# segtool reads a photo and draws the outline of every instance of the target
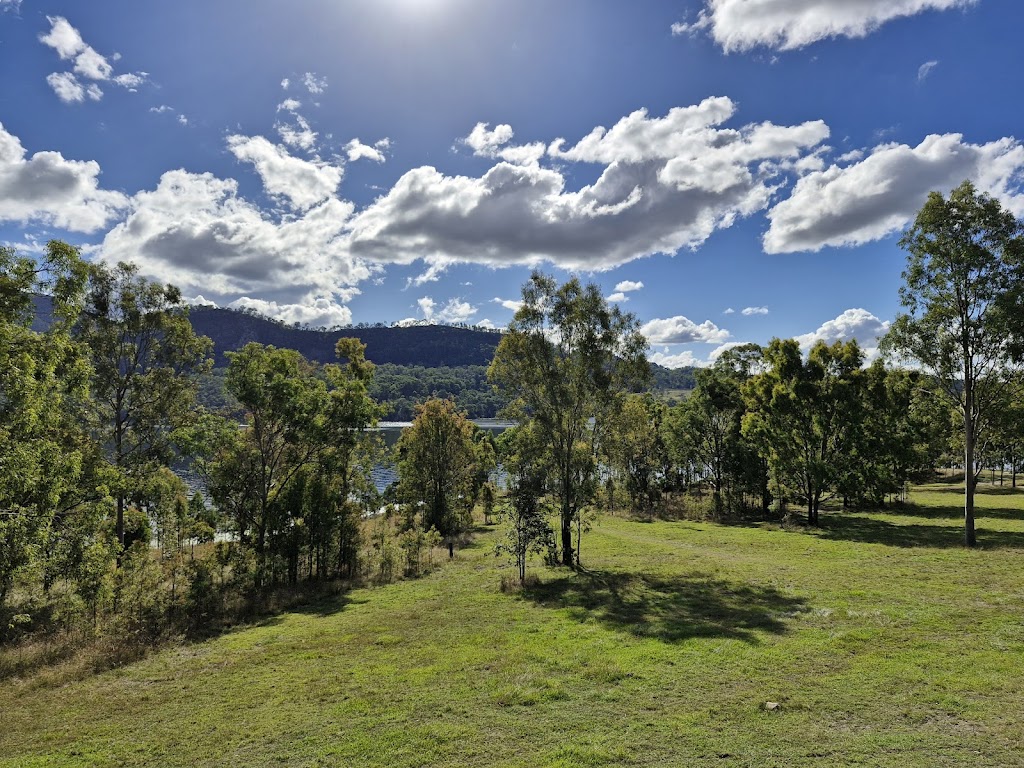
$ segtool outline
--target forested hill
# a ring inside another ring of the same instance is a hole
[[[342,337],[357,337],[367,346],[366,358],[375,363],[435,367],[453,367],[471,365],[488,365],[501,338],[500,332],[483,329],[435,325],[392,327],[380,325],[329,330],[306,329],[277,322],[257,315],[229,310],[194,306],[190,312],[190,319],[197,333],[210,337],[214,343],[217,367],[226,365],[225,352],[238,350],[250,342],[297,350],[308,359],[322,363],[336,361],[334,350],[337,340]]]

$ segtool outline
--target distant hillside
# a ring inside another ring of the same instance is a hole
[[[336,361],[334,350],[337,339],[344,337],[358,337],[367,347],[367,359],[379,364],[416,365],[430,367],[478,365],[488,365],[501,336],[498,332],[481,329],[445,326],[417,326],[403,327],[369,326],[330,331],[298,328],[248,313],[205,307],[193,307],[190,312],[190,319],[197,333],[209,337],[213,341],[217,366],[228,365],[224,352],[239,350],[250,342],[297,350],[308,359],[322,363]]]
[[[382,388],[392,390],[392,377],[403,378],[400,387],[382,394],[386,400],[418,402],[425,394],[454,393],[458,390],[446,378],[463,378],[474,383],[467,388],[479,390],[482,402],[468,402],[463,406],[480,415],[491,415],[496,406],[489,385],[481,379],[484,368],[490,363],[502,335],[495,330],[437,325],[394,327],[379,325],[331,330],[308,329],[289,325],[251,313],[207,307],[192,307],[189,317],[197,333],[209,337],[214,343],[215,364],[219,369],[227,366],[226,352],[239,350],[250,342],[297,350],[308,359],[321,363],[335,362],[334,346],[340,337],[357,337],[367,346],[367,358],[378,365],[410,367],[418,370],[381,369]],[[694,387],[694,368],[684,368],[671,370],[652,364],[653,390],[688,390]],[[36,319],[32,327],[38,330],[45,329],[50,322],[51,308],[48,297],[36,297]],[[427,377],[422,368],[463,369],[473,367],[471,371],[450,371]],[[410,378],[420,379],[425,392],[411,390]]]

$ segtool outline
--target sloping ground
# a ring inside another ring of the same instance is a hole
[[[913,494],[918,506],[897,515],[823,513],[823,531],[603,519],[582,544],[587,573],[537,569],[543,582],[521,597],[498,589],[504,569],[492,554],[495,532],[485,533],[450,566],[418,581],[367,590],[207,642],[163,652],[143,662],[56,689],[9,681],[0,692],[0,765],[323,766],[875,765],[940,766],[1024,766],[1024,495],[985,492],[977,552],[959,549],[959,497],[953,487],[933,486]]]

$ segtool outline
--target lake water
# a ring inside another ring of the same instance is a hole
[[[392,448],[397,442],[403,429],[411,426],[413,422],[380,422],[376,430],[382,433],[387,448]],[[382,492],[399,478],[393,466],[379,465],[372,470],[373,481],[378,491]],[[489,431],[495,437],[516,424],[514,422],[497,419],[473,419],[472,422],[479,427]]]

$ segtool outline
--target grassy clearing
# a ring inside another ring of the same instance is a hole
[[[1023,765],[1024,655],[1024,493],[985,488],[979,498],[979,551],[960,549],[960,497],[955,486],[935,485],[916,490],[900,514],[822,512],[822,531],[604,519],[584,541],[585,573],[537,569],[541,581],[522,594],[503,594],[498,586],[509,570],[491,554],[496,532],[485,532],[447,568],[415,581],[356,591],[215,639],[164,651],[144,661],[60,686],[36,677],[3,683],[0,693],[0,766],[139,765],[184,766],[358,765],[362,766],[843,765]]]

